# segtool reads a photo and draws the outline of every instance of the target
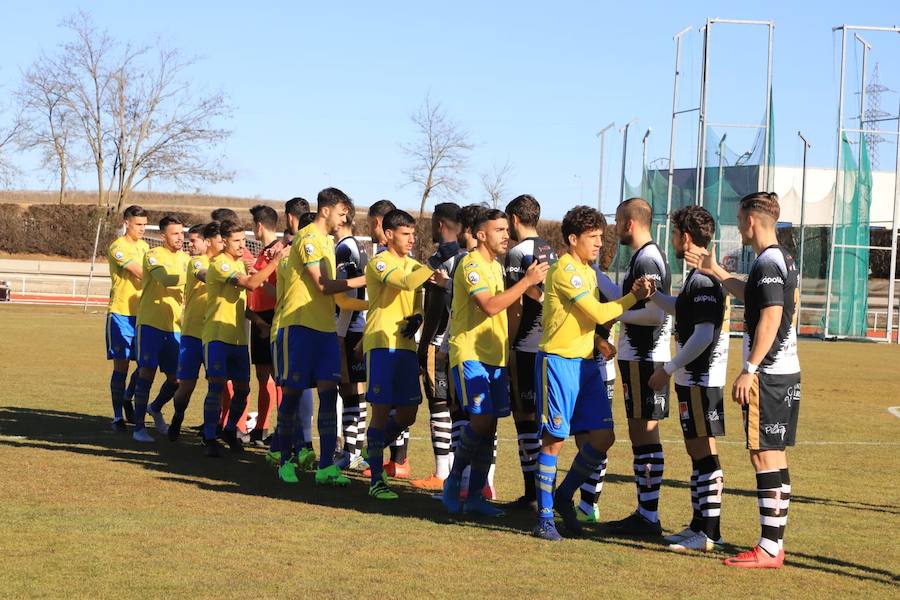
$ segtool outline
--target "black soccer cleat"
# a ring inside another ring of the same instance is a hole
[[[210,458],[219,458],[222,456],[221,445],[217,439],[213,439],[211,440],[204,440],[205,451],[205,455]]]
[[[244,451],[243,444],[236,431],[224,429],[221,435],[221,438],[228,446],[232,452],[239,453]]]
[[[583,528],[577,517],[576,511],[571,499],[565,499],[559,498],[554,493],[554,507],[556,511],[562,518],[567,531],[571,537],[580,536],[583,534]]]
[[[126,421],[131,424],[135,424],[134,413],[134,409],[132,401],[128,399],[123,401],[123,410]]]
[[[181,426],[183,422],[184,414],[175,411],[172,420],[168,427],[167,436],[170,442],[174,442],[178,440],[180,433]]]
[[[654,523],[649,521],[642,515],[636,511],[624,519],[616,521],[611,521],[606,524],[609,533],[622,536],[643,537],[662,536],[662,530],[661,522],[657,521]]]
[[[122,433],[127,431],[127,425],[125,419],[115,419],[112,423],[112,430],[118,433]]]

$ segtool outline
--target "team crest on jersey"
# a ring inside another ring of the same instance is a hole
[[[230,266],[226,263],[223,263],[221,266],[221,270],[224,272],[228,272],[230,270]]]
[[[476,284],[480,281],[480,277],[478,273],[473,271],[474,272],[470,272],[467,276],[467,280],[472,284]]]
[[[564,267],[564,272],[571,272],[575,271],[575,267],[573,264],[569,264]]]
[[[122,260],[120,259],[124,258],[124,253],[121,251],[117,251],[114,255],[116,259]]]
[[[151,265],[155,265],[157,264],[157,260],[156,257],[152,256],[148,258],[148,263]]]
[[[306,254],[313,254],[314,250],[315,249],[313,244],[310,243],[306,243],[304,247]]]
[[[377,395],[381,393],[381,389],[379,384],[378,386],[377,384],[371,387],[373,394]]]
[[[484,398],[483,394],[480,394],[473,396],[472,400],[475,407],[480,407],[482,403]]]
[[[552,422],[553,420],[554,427],[560,427],[562,423],[562,418],[560,415],[556,415],[552,417]]]
[[[577,275],[573,275],[570,280],[571,284],[575,289],[579,289],[582,287],[583,283],[581,277]]]
[[[381,272],[383,272],[386,268],[386,263],[380,260],[376,262],[375,267],[376,271]]]
[[[202,266],[202,262],[200,261],[195,261],[193,265],[195,269],[200,269]]]

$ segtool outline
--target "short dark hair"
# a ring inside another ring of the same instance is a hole
[[[368,210],[368,217],[382,217],[391,211],[396,209],[394,203],[386,199],[378,200],[370,206]]]
[[[473,230],[474,224],[481,212],[485,211],[486,207],[482,204],[471,204],[461,208],[459,212],[459,221],[463,230]]]
[[[768,192],[756,192],[745,196],[741,199],[739,207],[742,211],[761,213],[767,215],[777,222],[780,216],[780,210],[779,199],[776,193]]]
[[[204,226],[203,231],[203,237],[206,239],[210,239],[220,235],[220,223],[216,221],[212,221]]]
[[[652,218],[652,208],[647,200],[637,197],[633,197],[622,202],[617,209],[617,213],[621,211],[622,217],[635,221],[648,228],[651,226]]]
[[[353,208],[353,202],[345,193],[337,188],[329,187],[320,191],[317,196],[317,211],[319,211],[325,207],[333,207],[342,204],[351,208]]]
[[[301,214],[298,220],[298,231],[303,228],[314,222],[316,217],[316,213],[310,212]]]
[[[135,217],[148,217],[147,213],[144,208],[138,205],[131,205],[124,210],[123,214],[123,218],[126,220]]]
[[[164,232],[166,228],[170,225],[174,224],[179,225],[183,225],[182,221],[177,217],[173,215],[165,215],[159,222],[159,228],[160,232]]]
[[[198,234],[202,236],[206,224],[196,224],[190,227],[188,231],[188,235],[194,234]]]
[[[683,233],[689,233],[694,243],[701,247],[706,248],[714,236],[716,228],[715,220],[708,210],[700,206],[694,205],[689,205],[676,211],[671,215],[670,220],[673,226]]]
[[[286,217],[289,215],[299,218],[303,214],[310,212],[309,202],[305,199],[301,197],[294,197],[287,201],[285,204],[284,212]]]
[[[598,211],[591,207],[580,205],[569,210],[564,217],[561,226],[561,230],[564,241],[569,244],[569,235],[580,236],[582,233],[599,229],[603,230],[606,226],[605,217]]]
[[[395,209],[383,215],[382,226],[383,230],[394,230],[402,226],[415,227],[415,219],[407,212],[399,209]]]
[[[233,210],[229,208],[217,208],[212,211],[210,216],[213,221],[217,221],[221,223],[225,221],[232,221],[240,223],[241,220],[238,214]]]
[[[517,216],[522,225],[533,227],[537,225],[540,218],[541,210],[540,205],[534,197],[528,194],[519,195],[507,204],[505,211],[509,216]]]
[[[235,221],[231,220],[222,221],[219,225],[219,233],[223,239],[228,237],[234,233],[239,232],[243,232],[243,228],[241,224]]]
[[[255,224],[261,224],[268,229],[273,230],[277,227],[278,215],[274,209],[266,205],[257,205],[249,209],[254,223]]]
[[[501,210],[491,208],[493,209],[484,209],[477,215],[473,223],[471,231],[473,234],[480,230],[483,225],[489,221],[501,219],[508,219],[507,214]]]
[[[460,207],[458,204],[451,202],[444,202],[435,205],[432,215],[432,220],[439,220],[447,224],[458,224]]]
[[[355,210],[355,206],[351,205],[348,208],[348,212],[345,218],[345,226],[352,228],[350,229],[355,229],[355,218],[356,214]]]

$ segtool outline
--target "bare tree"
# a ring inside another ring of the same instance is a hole
[[[0,124],[0,183],[4,186],[8,186],[19,172],[19,170],[12,161],[7,154],[8,150],[16,144],[21,136],[23,119],[20,109],[9,111],[12,115],[8,123]],[[0,106],[0,114],[7,112]]]
[[[431,195],[440,196],[458,195],[465,190],[466,184],[461,175],[468,165],[468,155],[474,146],[470,141],[467,133],[449,119],[439,103],[433,103],[427,94],[423,103],[411,118],[417,129],[417,140],[403,147],[404,152],[411,160],[411,164],[404,172],[406,178],[405,185],[415,185],[421,189],[421,196],[419,218],[423,215],[426,204]]]
[[[493,208],[498,208],[506,192],[506,186],[508,178],[512,171],[512,166],[508,160],[501,166],[494,164],[492,170],[482,173],[481,180],[484,190],[488,196],[488,200]]]

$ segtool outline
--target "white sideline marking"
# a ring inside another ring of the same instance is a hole
[[[888,412],[889,412],[896,417],[900,418],[900,406],[891,406],[893,407],[888,407]]]

